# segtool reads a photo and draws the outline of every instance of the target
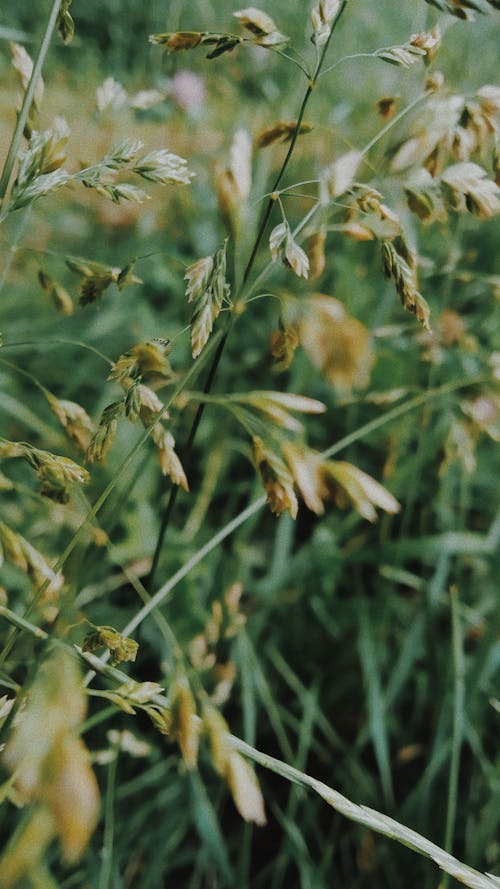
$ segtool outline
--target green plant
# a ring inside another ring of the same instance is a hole
[[[253,7],[235,12],[241,31],[171,29],[151,36],[173,65],[180,51],[205,52],[228,104],[238,99],[224,65],[247,92],[249,124],[224,137],[226,158],[210,179],[185,148],[148,147],[156,120],[175,113],[162,79],[133,95],[110,76],[97,89],[97,134],[116,135],[96,159],[93,143],[79,146],[78,164],[68,160],[70,129],[62,118],[42,130],[41,71],[55,27],[67,43],[74,35],[68,0],[56,0],[34,65],[22,46],[11,50],[24,93],[0,182],[7,253],[2,290],[11,293],[0,354],[8,428],[0,440],[2,507],[0,542],[5,558],[1,679],[5,687],[4,810],[19,808],[18,826],[2,858],[4,885],[157,885],[173,872],[188,885],[328,885],[333,872],[355,885],[398,885],[410,866],[373,849],[369,835],[335,829],[335,844],[355,847],[349,866],[330,850],[331,820],[310,804],[299,829],[302,797],[259,784],[248,760],[316,793],[352,822],[411,847],[466,885],[493,889],[498,880],[481,872],[498,866],[490,801],[499,796],[488,725],[494,712],[494,589],[488,569],[498,543],[498,519],[482,506],[498,433],[498,361],[489,306],[471,311],[471,296],[498,288],[487,239],[476,243],[476,221],[498,215],[499,88],[486,83],[454,91],[434,67],[442,35],[438,22],[396,44],[335,59],[331,49],[351,25],[346,0],[319,0],[310,13],[304,52],[267,13]],[[325,120],[331,79],[356,59],[408,72],[406,103],[391,94],[377,96],[379,121],[369,134],[359,116],[341,138]],[[487,856],[474,840],[475,826],[458,837],[471,868],[453,857],[464,744],[474,755],[469,781],[487,781],[489,797],[478,784],[477,832],[487,843]],[[250,862],[250,828],[225,840],[225,783],[243,820],[262,827],[269,816],[282,835],[279,856]],[[285,65],[303,85],[294,119],[268,117]],[[124,238],[97,251],[85,215],[100,214],[105,200],[117,215],[96,217],[103,230],[125,228]],[[344,758],[335,776],[364,807],[306,774],[307,759],[330,776],[331,749]],[[427,827],[431,794],[447,826],[434,844],[404,824]],[[400,789],[393,772],[425,752],[429,766]],[[482,2],[433,5],[464,20],[495,5]],[[123,821],[120,805],[159,781],[164,787]],[[101,834],[98,790],[86,748],[107,774]],[[350,700],[361,686],[367,714],[353,740],[349,720],[363,721]],[[53,201],[55,225],[44,243],[40,207]],[[262,95],[246,74],[245,52],[262,71]],[[213,131],[202,116],[199,135],[216,139],[225,110],[219,106]],[[336,648],[335,684],[321,659],[327,645]],[[410,709],[411,734],[390,715],[395,706]],[[466,707],[467,669],[482,690]],[[178,775],[178,756],[164,751],[164,736],[179,746],[185,774]],[[321,838],[319,863],[308,853],[318,819]],[[173,186],[163,218],[156,185]],[[445,700],[442,717],[433,712],[433,681]],[[26,342],[26,312],[36,319],[36,338]],[[338,726],[326,717],[322,701],[343,713]],[[149,761],[145,768],[123,766],[124,754]],[[170,841],[158,848],[157,811]],[[161,222],[168,215],[171,242],[166,252]],[[337,432],[316,417],[329,407]],[[363,524],[377,519],[377,508],[385,512],[378,532]],[[312,647],[302,624],[315,618]],[[460,306],[449,299],[456,285],[463,286]],[[58,863],[56,837],[71,874]],[[32,294],[38,286],[45,301],[39,309]],[[140,209],[150,199],[159,218]],[[425,300],[439,282],[441,299]],[[428,719],[436,730],[419,740]],[[486,734],[474,731],[473,709]],[[70,295],[77,275],[78,308]],[[394,307],[392,283],[404,308]],[[99,863],[85,849],[102,849]],[[24,465],[38,478],[34,491]],[[121,727],[104,734],[108,719]],[[129,676],[117,665],[133,661]],[[311,169],[311,139],[318,155]]]

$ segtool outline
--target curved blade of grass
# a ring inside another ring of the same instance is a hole
[[[434,861],[443,871],[471,889],[498,889],[498,883],[492,878],[466,865],[420,834],[384,814],[366,806],[356,804],[324,783],[275,758],[262,753],[234,736],[230,736],[230,742],[235,749],[256,763],[288,780],[315,791],[336,811],[345,817],[397,842]]]

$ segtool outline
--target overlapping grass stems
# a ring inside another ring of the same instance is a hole
[[[3,547],[17,566],[25,565],[36,586],[36,594],[22,616],[15,609],[0,603],[0,616],[13,628],[2,649],[2,682],[15,693],[15,701],[4,700],[2,715],[9,730],[4,763],[13,775],[4,784],[5,805],[31,803],[0,863],[4,885],[57,886],[43,860],[52,840],[58,836],[66,861],[74,865],[82,856],[98,821],[98,793],[80,733],[118,710],[145,714],[160,732],[179,743],[186,768],[195,770],[201,729],[208,738],[212,763],[231,789],[237,808],[245,819],[262,825],[265,820],[263,800],[254,776],[245,764],[247,758],[291,782],[314,791],[340,814],[433,860],[446,874],[473,888],[496,889],[499,880],[474,870],[452,856],[459,758],[463,731],[463,646],[456,590],[451,593],[455,675],[454,724],[445,845],[445,850],[377,810],[354,803],[310,775],[235,738],[196,677],[189,676],[198,700],[194,699],[185,668],[186,655],[159,609],[173,590],[202,560],[265,505],[266,497],[259,497],[209,539],[154,595],[150,595],[180,483],[173,485],[164,513],[146,586],[132,572],[124,573],[144,604],[120,633],[112,627],[92,625],[82,645],[69,645],[63,623],[48,632],[27,619],[41,602],[50,610],[60,571],[148,439],[153,438],[167,412],[208,364],[205,382],[186,442],[180,451],[184,463],[191,453],[206,403],[218,400],[211,393],[235,317],[228,310],[215,333],[159,409],[93,505],[52,569],[39,561],[28,541],[3,529]],[[317,85],[336,27],[348,6],[347,0],[321,0],[312,13],[316,37],[316,60],[311,74],[295,59],[308,81],[283,162],[272,186],[242,278],[234,287],[232,306],[241,307],[259,289],[273,263],[252,280],[252,272],[274,208],[281,206],[280,186],[294,152],[309,101]],[[315,457],[294,454],[303,473],[297,482],[305,501],[318,514],[323,508],[320,498],[334,483],[325,461],[377,429],[456,390],[489,382],[483,374],[433,387],[353,430]],[[55,0],[28,84],[0,181],[3,220],[9,214],[9,201],[16,199],[14,176],[22,137],[26,131],[45,57],[56,25],[66,42],[73,36],[70,0]],[[138,646],[129,637],[151,613],[174,653],[177,671],[167,698],[156,682],[134,682],[115,665],[134,658]],[[65,503],[71,483],[84,481],[88,472],[75,463],[28,444],[3,441],[3,456],[24,458],[37,473],[44,492]],[[393,277],[402,302],[426,323],[426,307],[416,288],[413,257],[407,245],[387,239],[383,243],[386,275]],[[34,679],[21,718],[12,724],[13,713],[24,698],[23,691],[7,673],[9,655],[24,636],[39,641],[51,651],[38,677]],[[498,196],[483,180],[480,168],[470,163],[465,185],[450,173],[443,184],[475,214],[486,217]],[[104,814],[103,857],[99,872],[99,889],[113,885],[114,797],[120,737],[115,739]],[[272,231],[271,250],[297,272],[303,254],[295,239],[307,228],[321,204],[318,200],[292,233],[286,220]],[[169,49],[178,49],[175,42],[207,43],[213,56],[233,49],[242,38],[205,32],[180,32],[156,36]],[[103,181],[98,165],[73,176],[74,180],[106,192],[115,200],[139,198],[137,188]],[[266,17],[252,7],[240,13],[257,43],[285,54]],[[293,514],[295,495],[278,482],[280,464],[264,451],[267,498],[278,512],[278,494]],[[87,293],[113,282],[126,286],[134,276],[131,268],[103,272],[73,261],[74,268],[87,277]],[[213,854],[220,872],[229,871],[209,802],[202,811],[209,823],[197,827]],[[89,692],[113,705],[85,723],[85,688],[97,673],[111,684],[111,690]],[[360,493],[361,477],[354,476],[358,486],[352,499],[369,516],[374,504],[395,512],[394,500],[367,476],[372,502]],[[353,168],[346,176],[351,186],[359,162],[382,136],[430,93],[428,89],[388,123],[350,162]],[[131,151],[124,160],[110,154],[103,165],[108,169],[130,168],[139,175],[150,172],[147,163],[160,165],[159,157],[136,160]],[[378,56],[394,64],[411,64],[411,55],[426,54],[416,41],[407,45],[378,51]],[[490,12],[485,0],[449,4],[436,0],[433,5],[463,19],[471,17],[472,11]],[[422,214],[429,209],[429,183],[412,194]],[[132,383],[126,393],[125,410],[140,415],[134,398],[141,380]],[[91,669],[84,683],[71,665],[76,659]],[[289,421],[279,401],[264,404]],[[233,600],[227,599],[227,618],[238,620]],[[246,416],[237,400],[230,405],[235,415]],[[24,207],[17,175],[17,207]],[[379,744],[380,762],[386,757],[383,737]],[[73,782],[74,794],[67,792],[68,774]],[[105,647],[106,655],[98,658],[93,651]],[[365,638],[365,654],[368,658],[370,643]],[[179,167],[168,174],[180,177]],[[40,742],[33,746],[33,732]],[[316,410],[311,399],[307,409]],[[48,290],[57,286],[48,280]]]

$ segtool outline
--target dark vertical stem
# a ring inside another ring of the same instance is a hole
[[[177,497],[179,489],[178,485],[172,485],[169,498],[163,513],[157,543],[153,557],[152,564],[146,585],[150,589],[154,581],[164,540]],[[206,395],[211,391],[222,354],[228,337],[229,328],[220,341],[213,359],[203,390]],[[199,403],[189,434],[182,452],[184,458],[188,457],[191,451],[200,421],[202,417],[205,404]]]

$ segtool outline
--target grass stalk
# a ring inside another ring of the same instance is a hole
[[[452,652],[453,687],[453,722],[446,819],[444,845],[446,852],[452,852],[453,842],[457,810],[461,746],[463,741],[465,717],[465,667],[462,632],[459,609],[459,595],[458,590],[454,585],[450,590],[450,601],[452,636],[451,642]],[[449,875],[447,873],[443,878],[440,889],[448,889],[449,883]]]
[[[24,96],[22,105],[12,137],[0,179],[0,199],[4,202],[7,194],[24,129],[27,121],[37,85],[39,81],[45,60],[56,24],[59,11],[61,4],[61,0],[54,0],[51,11],[37,57],[34,63],[32,73]]]

